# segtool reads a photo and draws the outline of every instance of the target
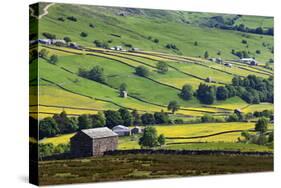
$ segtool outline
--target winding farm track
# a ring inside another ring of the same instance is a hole
[[[44,6],[43,12],[44,10],[43,14],[39,15],[40,16],[35,15],[34,11],[35,10],[30,7],[29,8],[31,12],[30,16],[31,15],[33,17],[37,19],[41,19],[42,17],[48,14],[48,8],[55,4],[56,3],[51,3],[47,5],[46,6],[45,8]]]

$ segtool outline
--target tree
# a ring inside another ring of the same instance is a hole
[[[79,127],[77,125],[77,120],[73,117],[68,118],[70,117],[68,117],[65,111],[63,111],[59,114],[55,114],[53,117],[53,118],[56,122],[58,125],[59,131],[60,129],[60,134],[72,133],[78,130]]]
[[[42,49],[39,51],[39,55],[38,53],[39,57],[40,57],[44,59],[47,59],[48,57],[48,53],[49,53],[46,49]]]
[[[105,126],[106,122],[105,116],[103,112],[98,112],[98,114],[92,115],[90,116],[93,129],[94,128],[101,127]]]
[[[142,125],[142,121],[140,116],[137,110],[133,110],[132,112],[133,120],[133,125],[137,125],[135,126],[139,125]]]
[[[105,83],[106,81],[106,79],[104,73],[104,69],[101,67],[97,65],[98,66],[94,66],[90,71],[86,71],[81,69],[79,71],[79,75],[81,76],[89,79],[92,80],[102,83]]]
[[[160,134],[158,138],[158,142],[160,146],[165,145],[165,136],[162,134]]]
[[[229,93],[227,89],[223,86],[218,86],[220,87],[217,87],[216,95],[216,99],[219,100],[226,100],[229,96],[229,94],[227,93]]]
[[[115,126],[118,125],[123,124],[123,121],[121,116],[119,112],[118,111],[108,110],[106,111],[104,111],[104,113],[106,120],[106,126],[111,129]]]
[[[213,122],[215,121],[215,118],[211,115],[207,114],[203,114],[205,115],[201,117],[201,121],[202,123]]]
[[[213,104],[215,100],[216,96],[216,91],[214,86],[209,86],[206,84],[200,83],[200,84],[196,92],[196,97],[197,95],[198,101],[199,99],[201,103],[206,104]]]
[[[71,38],[67,36],[63,38],[67,43],[71,42]]]
[[[145,67],[141,65],[141,66],[136,67],[135,72],[136,70],[136,74],[140,76],[145,77],[149,76],[149,70]]]
[[[229,115],[226,120],[228,121],[226,122],[238,122],[239,120],[239,116],[235,113],[230,115]]]
[[[198,46],[198,42],[196,40],[194,43],[194,46]]]
[[[204,56],[205,59],[208,59],[209,58],[209,54],[208,51],[205,51]]]
[[[241,44],[247,44],[247,40],[243,39],[241,42],[243,43]]]
[[[178,110],[180,109],[180,106],[177,101],[170,101],[168,105],[168,110],[171,110],[173,114]]]
[[[158,145],[157,130],[153,127],[146,127],[144,130],[143,136],[139,139],[139,145],[142,147],[147,147],[151,148],[156,146]]]
[[[56,64],[58,60],[58,56],[56,55],[52,55],[50,58],[49,62],[52,64]]]
[[[157,69],[159,73],[166,74],[164,73],[168,72],[168,66],[166,62],[161,61],[157,63]]]
[[[192,86],[188,84],[185,84],[182,88],[180,95],[184,100],[190,100],[192,98],[193,94]]]
[[[262,133],[266,132],[268,128],[268,120],[267,119],[262,117],[262,118],[259,119],[255,125],[255,131],[258,131]]]
[[[127,84],[126,83],[122,83],[119,87],[119,91],[120,93],[124,91],[127,91]]]
[[[152,41],[155,43],[159,43],[159,39],[156,38]]]
[[[168,114],[163,111],[159,112],[155,112],[154,115],[155,123],[158,124],[165,124],[169,123],[169,118]]]
[[[128,110],[124,108],[121,108],[117,111],[119,112],[121,117],[123,121],[124,126],[131,126],[133,121],[133,118],[129,110]]]
[[[58,126],[56,122],[53,118],[49,117],[42,119],[39,124],[39,138],[41,139],[45,137],[52,137],[58,134],[59,132]]]
[[[84,115],[80,115],[78,118],[78,124],[79,130],[92,128],[92,123],[90,118],[89,115],[83,114]]]
[[[85,32],[81,32],[80,35],[82,37],[87,37],[89,35]]]
[[[148,113],[144,113],[141,117],[142,123],[145,125],[150,125],[155,124],[155,120],[153,114]]]

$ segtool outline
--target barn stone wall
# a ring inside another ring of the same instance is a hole
[[[113,151],[117,149],[118,141],[118,137],[116,136],[112,136],[114,137],[108,137],[96,139],[93,140],[93,155],[98,156],[102,155],[107,151]]]
[[[70,143],[71,141],[71,151],[72,155],[79,157],[88,156],[92,156],[93,154],[92,147],[93,149],[93,143],[91,138],[90,138],[86,135],[80,132],[75,135],[75,136],[71,138]]]

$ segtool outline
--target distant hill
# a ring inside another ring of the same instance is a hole
[[[205,51],[208,51],[211,57],[216,57],[220,56],[224,59],[237,59],[238,57],[232,54],[232,49],[236,51],[247,51],[250,57],[253,57],[260,61],[265,62],[273,58],[272,50],[273,48],[273,37],[269,35],[252,34],[247,32],[241,32],[232,30],[220,29],[225,27],[228,29],[243,24],[245,28],[249,28],[254,29],[261,26],[266,32],[268,28],[273,28],[273,19],[269,17],[248,16],[221,14],[160,10],[110,7],[104,7],[80,5],[61,4],[57,4],[49,8],[49,13],[40,20],[40,29],[39,34],[40,38],[44,38],[43,32],[55,34],[57,38],[69,37],[74,41],[80,44],[90,46],[94,46],[93,41],[98,40],[106,43],[110,46],[114,46],[118,45],[125,46],[133,46],[145,50],[150,50],[174,54],[203,57]],[[175,44],[178,50],[165,48],[167,44]],[[87,37],[81,37],[81,32],[87,33]],[[69,17],[76,17],[77,21],[70,20]],[[246,39],[247,44],[241,42]]]

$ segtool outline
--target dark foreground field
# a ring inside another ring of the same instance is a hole
[[[129,154],[127,155],[119,155],[107,156],[96,158],[89,158],[70,160],[49,161],[41,162],[39,164],[39,179],[40,185],[61,184],[94,182],[109,181],[126,180],[152,178],[176,177],[206,175],[236,173],[273,171],[273,156],[253,156],[231,155],[183,155],[161,154]]]

